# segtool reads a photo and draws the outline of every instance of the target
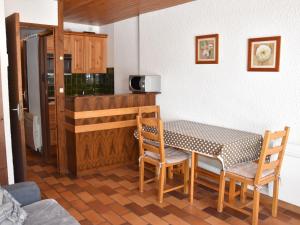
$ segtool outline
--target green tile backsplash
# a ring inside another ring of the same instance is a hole
[[[87,95],[108,94],[114,94],[114,68],[107,68],[107,73],[105,74],[79,74],[65,75],[65,92],[67,96],[80,95]]]

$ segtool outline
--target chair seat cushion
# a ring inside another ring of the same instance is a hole
[[[168,164],[173,164],[181,162],[185,160],[189,159],[189,154],[188,154],[181,150],[173,149],[175,148],[166,147],[165,150],[165,162]],[[146,157],[149,157],[156,160],[160,160],[160,155],[156,153],[149,151],[145,151],[145,153],[144,153]]]
[[[254,179],[256,175],[257,171],[257,168],[258,164],[254,162],[247,162],[249,163],[244,163],[236,165],[228,169],[227,172],[239,175],[247,178]],[[274,173],[274,170],[264,170],[262,174],[262,178],[272,174]]]

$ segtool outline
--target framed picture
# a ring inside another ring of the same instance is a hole
[[[275,36],[273,37],[252,38],[248,40],[248,71],[256,71],[277,72],[279,71],[280,59],[280,51],[281,37],[279,36]]]
[[[198,64],[218,64],[219,39],[219,35],[217,34],[211,34],[213,35],[208,35],[196,36],[196,46],[195,44],[196,50],[196,56],[195,63]]]

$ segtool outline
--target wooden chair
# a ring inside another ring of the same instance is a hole
[[[251,213],[243,208],[247,207],[253,203],[252,218],[252,225],[258,225],[260,190],[262,186],[274,181],[273,191],[272,214],[273,218],[277,216],[279,185],[279,179],[281,167],[284,155],[290,128],[286,126],[283,131],[278,131],[273,133],[269,131],[265,131],[264,139],[259,161],[241,164],[221,172],[221,176],[219,188],[218,211],[222,213],[224,205],[230,207],[236,210],[251,216]],[[235,197],[230,194],[234,192],[236,182],[241,182],[241,192],[239,205],[237,203]],[[230,179],[229,196],[228,202],[224,202],[225,180],[226,178]],[[247,192],[247,186],[250,185],[254,187],[253,196],[253,201],[246,202]],[[271,142],[276,143],[275,141],[281,139],[279,146],[271,146]],[[274,161],[273,158],[277,158]]]
[[[163,194],[177,189],[184,188],[184,193],[188,193],[189,166],[189,155],[182,151],[178,150],[172,148],[164,147],[163,124],[161,120],[156,118],[144,118],[137,116],[138,133],[140,154],[140,158],[139,159],[140,163],[139,174],[140,172],[139,186],[140,192],[143,192],[144,183],[148,183],[154,181],[158,178],[158,199],[161,204],[163,201]],[[168,189],[164,189],[166,172],[166,168],[179,164],[183,164],[185,169],[184,170],[184,184],[174,187]],[[144,181],[144,162],[154,165],[156,167],[157,177]],[[145,127],[149,127],[154,128],[157,132],[148,131]]]
[[[139,107],[138,114],[139,116],[143,118],[144,117],[154,117],[158,119],[160,119],[160,107],[157,105],[153,105],[151,106],[147,106]]]

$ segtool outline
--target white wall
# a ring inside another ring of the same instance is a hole
[[[6,42],[5,16],[4,7],[4,1],[1,1],[0,4],[0,54],[1,76],[2,94],[3,108],[4,122],[5,138],[6,154],[7,158],[8,178],[9,183],[13,183],[14,181],[14,172],[12,160],[11,134],[10,125],[9,106],[8,83],[8,74],[7,70],[8,64],[8,60]]]
[[[20,21],[23,22],[43,24],[53,25],[57,25],[58,23],[58,10],[57,1],[53,0],[4,0],[5,4],[5,16],[8,16],[16,12],[20,13]]]
[[[114,24],[108,24],[110,25],[105,25],[100,28],[100,32],[108,35],[108,41],[107,43],[108,47],[107,58],[108,56],[107,63],[107,67],[114,67]]]
[[[82,24],[66,22],[64,22],[64,30],[68,31],[81,32],[91,32],[100,33],[100,27],[98,26]]]
[[[200,0],[155,12],[140,15],[141,63],[141,74],[160,74],[162,78],[162,94],[158,96],[158,102],[161,106],[162,115],[165,120],[178,119],[185,119],[255,132],[263,134],[265,129],[281,129],[285,125],[291,126],[291,134],[283,168],[280,198],[291,203],[300,205],[299,181],[300,177],[294,166],[300,163],[299,151],[300,147],[300,50],[299,46],[300,34],[300,1],[296,0],[281,1],[271,0],[240,0],[215,0],[207,1]],[[137,71],[136,58],[137,43],[132,43],[136,39],[137,23],[133,19],[120,22],[114,24],[115,80],[116,93],[128,91],[128,75]],[[247,72],[247,39],[253,37],[272,36],[281,34],[282,40],[280,73]],[[194,39],[196,35],[208,34],[219,33],[220,37],[220,63],[216,65],[198,65],[194,63],[195,52]]]
[[[128,82],[128,75],[133,74],[138,74],[138,32],[137,28],[138,24],[137,16],[129,19],[118,22],[114,24],[114,50],[113,48],[114,56],[114,62],[115,84],[114,82],[115,88],[115,94],[124,93],[129,93]],[[111,52],[111,49],[108,51]]]

